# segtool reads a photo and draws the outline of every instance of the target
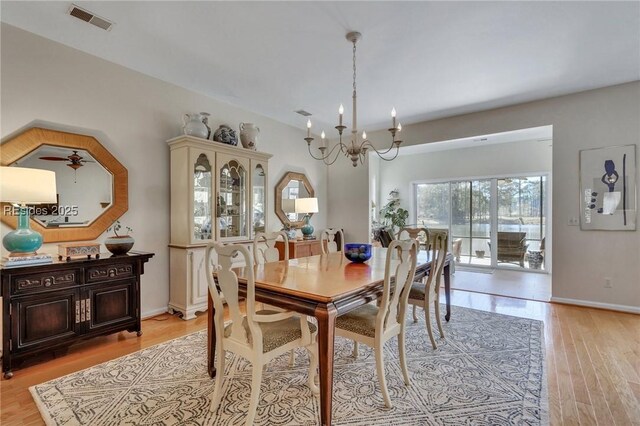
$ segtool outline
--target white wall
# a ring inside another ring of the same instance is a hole
[[[165,309],[168,301],[169,277],[168,253],[169,233],[169,151],[166,140],[181,134],[181,118],[184,113],[206,111],[211,113],[210,126],[216,129],[222,122],[237,128],[239,122],[253,122],[261,128],[258,150],[274,154],[269,164],[269,197],[273,201],[273,187],[286,171],[305,172],[317,192],[320,213],[314,215],[313,224],[319,230],[326,226],[327,199],[325,166],[309,157],[302,129],[298,129],[147,76],[2,23],[1,30],[1,134],[4,138],[36,120],[56,123],[56,128],[87,129],[98,136],[104,146],[129,170],[129,210],[122,218],[122,223],[133,228],[137,249],[157,253],[147,266],[142,281],[142,315]],[[270,228],[278,230],[281,226],[271,206],[268,218]],[[221,78],[212,68],[211,79]],[[44,250],[54,252],[56,245],[50,245]],[[1,231],[5,234],[9,230],[4,226]]]
[[[456,139],[548,125],[553,125],[553,177],[552,216],[554,257],[552,261],[553,279],[553,299],[640,312],[640,232],[581,231],[579,227],[567,225],[568,217],[579,217],[579,189],[578,158],[579,150],[613,145],[636,144],[640,143],[640,81],[625,84],[508,107],[403,126],[403,141],[408,145]],[[366,166],[355,172],[350,185],[339,185],[338,179],[344,179],[344,167],[335,169],[336,173],[329,173],[329,222],[350,222],[347,212],[365,210],[368,204],[368,171]],[[356,225],[353,238],[368,238],[368,228]],[[387,140],[386,131],[368,133],[371,140]],[[334,202],[349,199],[349,210],[334,207]],[[604,277],[612,277],[613,289],[604,288]],[[491,164],[494,158],[482,158],[478,160]]]
[[[550,173],[552,168],[552,152],[551,141],[542,141],[532,140],[488,145],[479,147],[465,148],[408,155],[402,155],[390,162],[380,161],[378,176],[379,182],[378,200],[386,200],[390,191],[396,188],[399,190],[401,206],[409,211],[408,223],[416,223],[413,201],[413,182],[419,181],[442,180],[454,180],[459,178],[519,175],[526,173]]]

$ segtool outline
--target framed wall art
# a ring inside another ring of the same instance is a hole
[[[614,146],[580,151],[580,224],[582,230],[636,230],[637,212],[636,175],[636,145]]]

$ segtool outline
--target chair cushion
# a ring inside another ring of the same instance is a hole
[[[272,322],[257,323],[261,329],[263,338],[263,353],[269,352],[291,342],[301,338],[302,334],[299,317],[295,316],[284,320]],[[246,331],[250,343],[252,343],[252,336],[249,329],[248,322],[245,315],[242,324]],[[232,324],[225,325],[224,334],[225,338],[231,336],[231,328]],[[266,310],[262,310],[255,313],[263,315],[276,314],[281,312]],[[316,325],[307,321],[311,333],[314,333],[317,329]]]
[[[366,304],[352,311],[340,316],[336,320],[336,327],[345,330],[358,334],[370,337],[375,337],[375,322],[378,312],[378,307],[374,305]]]
[[[426,289],[426,284],[422,282],[414,282],[411,286],[409,293],[409,299],[416,300],[423,300],[425,299]]]

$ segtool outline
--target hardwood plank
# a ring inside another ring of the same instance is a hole
[[[557,370],[559,387],[558,389],[559,393],[558,397],[560,402],[563,424],[579,424],[579,418],[569,367],[565,343],[565,336],[563,336],[562,329],[560,325],[560,319],[554,317],[559,326],[552,328],[552,337],[556,343],[556,366]]]

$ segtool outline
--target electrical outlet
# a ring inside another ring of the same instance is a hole
[[[604,287],[607,288],[612,288],[612,279],[609,277],[605,277],[604,280],[605,282]]]
[[[568,225],[571,226],[578,226],[579,224],[579,218],[577,217],[569,217],[568,220]]]

